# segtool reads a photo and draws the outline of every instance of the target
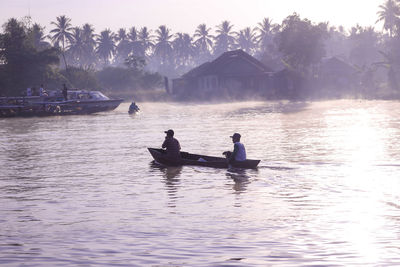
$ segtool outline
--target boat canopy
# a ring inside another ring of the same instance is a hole
[[[99,91],[93,91],[75,90],[69,90],[68,93],[68,99],[71,100],[77,100],[75,99],[84,100],[108,100],[110,99]]]

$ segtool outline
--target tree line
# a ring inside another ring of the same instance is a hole
[[[303,77],[310,79],[316,75],[316,71],[324,58],[335,57],[339,58],[356,69],[361,77],[361,82],[371,90],[380,90],[385,87],[398,92],[399,87],[397,77],[400,70],[400,0],[385,0],[377,12],[377,23],[382,21],[383,27],[381,31],[372,26],[364,27],[357,25],[348,30],[341,26],[332,26],[327,22],[315,23],[295,13],[287,17],[279,24],[266,17],[254,27],[249,27],[236,31],[230,21],[223,21],[213,29],[205,24],[198,25],[193,34],[185,33],[174,33],[164,24],[153,30],[143,27],[139,29],[133,26],[128,29],[121,28],[116,33],[107,28],[97,34],[92,24],[87,23],[81,26],[73,26],[71,19],[64,15],[55,18],[48,33],[39,24],[11,19],[3,26],[3,31],[0,35],[0,88],[4,94],[6,86],[14,91],[24,88],[23,83],[30,80],[40,83],[56,83],[65,80],[77,86],[94,86],[113,87],[113,83],[120,83],[119,88],[127,88],[133,84],[137,87],[157,87],[163,84],[162,76],[174,78],[203,63],[214,59],[227,50],[242,49],[276,71],[286,68]],[[23,74],[26,69],[25,79],[14,77],[16,73]]]

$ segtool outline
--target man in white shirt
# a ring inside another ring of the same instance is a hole
[[[246,151],[244,145],[241,143],[240,142],[241,135],[238,133],[234,133],[231,137],[234,144],[234,149],[232,153],[229,158],[229,162],[238,161],[245,161],[246,159]]]
[[[44,87],[42,83],[39,89],[39,94],[40,96],[44,96],[47,95],[45,89],[44,91]]]

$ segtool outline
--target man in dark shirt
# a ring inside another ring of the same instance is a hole
[[[62,93],[65,101],[68,100],[68,90],[65,83],[64,85],[63,83],[63,86]]]
[[[180,158],[180,153],[181,147],[178,140],[174,138],[174,131],[171,129],[167,131],[165,131],[166,135],[165,140],[162,145],[162,148],[166,148],[167,155],[170,160],[175,161],[179,161],[181,157]]]

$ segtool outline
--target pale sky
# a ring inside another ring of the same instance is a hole
[[[202,23],[213,29],[224,20],[230,21],[234,26],[234,30],[238,31],[246,27],[254,27],[266,17],[271,18],[274,23],[281,23],[283,19],[294,12],[300,14],[301,18],[307,18],[316,23],[329,21],[331,25],[343,25],[347,30],[358,23],[362,26],[375,26],[377,30],[382,30],[382,24],[375,24],[377,17],[378,6],[383,4],[384,0],[0,0],[0,25],[3,25],[10,17],[21,18],[29,14],[33,21],[46,27],[46,32],[53,28],[49,23],[55,20],[58,15],[65,15],[70,18],[73,26],[82,26],[85,22],[93,25],[97,33],[107,28],[116,31],[120,28],[128,29],[133,26],[139,28],[146,26],[153,31],[161,25],[166,25],[173,33],[182,32],[193,34],[197,26]]]

